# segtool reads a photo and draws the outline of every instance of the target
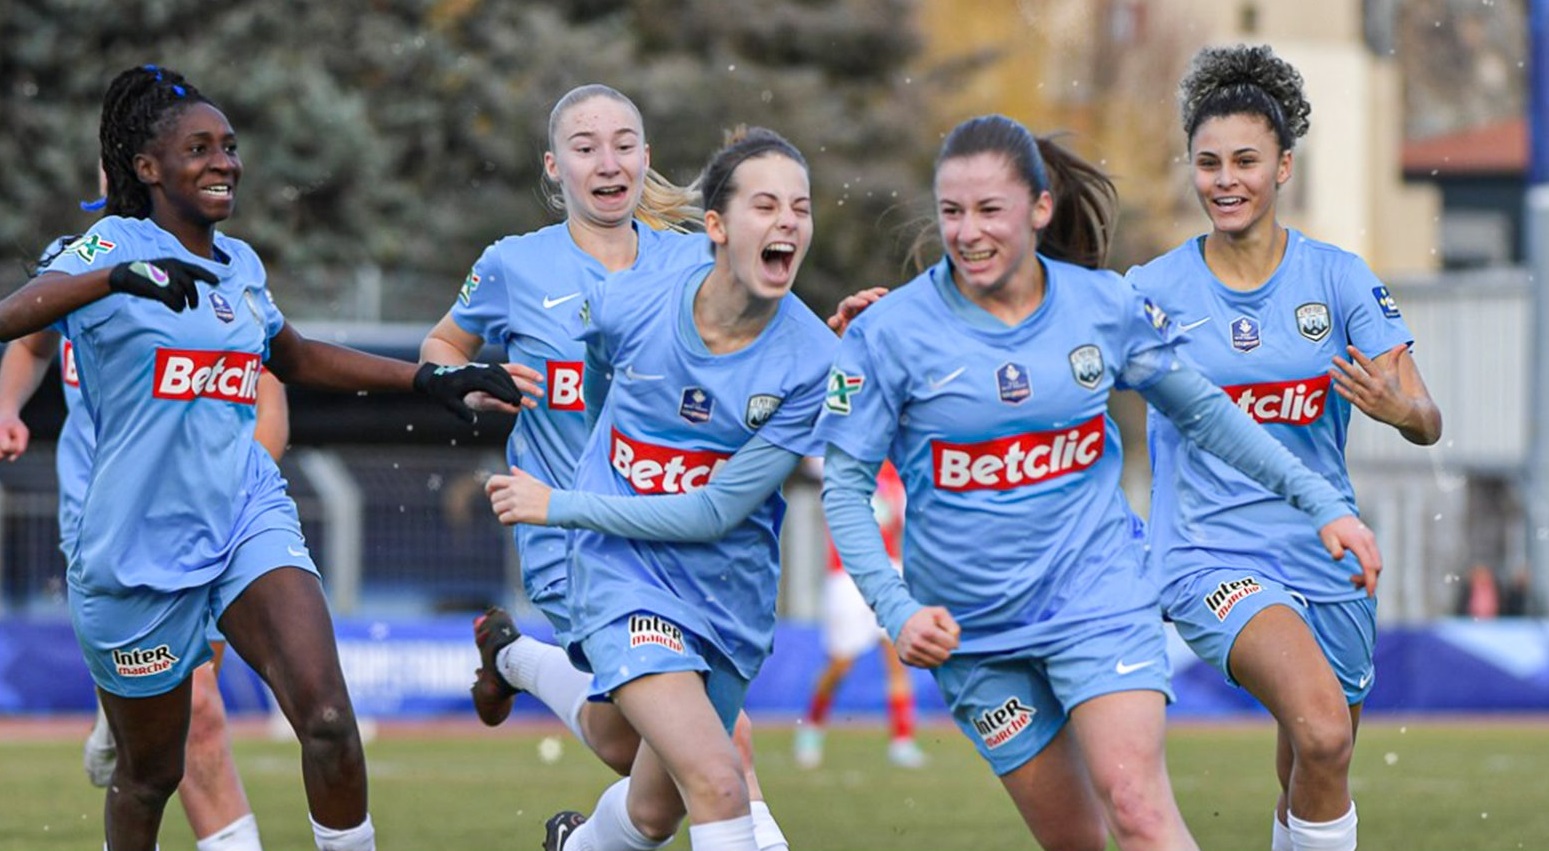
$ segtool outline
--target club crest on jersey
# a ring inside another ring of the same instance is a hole
[[[230,302],[218,293],[211,292],[210,295],[210,304],[214,313],[222,322],[229,323],[233,321],[236,315]]]
[[[1263,587],[1255,577],[1250,576],[1239,579],[1222,582],[1204,598],[1204,603],[1220,621],[1224,622],[1234,607],[1245,598],[1263,590]]]
[[[711,418],[713,406],[713,399],[700,387],[688,387],[683,390],[679,411],[680,416],[686,421],[692,424],[702,424],[708,422]]]
[[[1105,371],[1101,350],[1096,345],[1088,344],[1076,348],[1070,352],[1069,359],[1074,379],[1081,386],[1089,390],[1095,389],[1099,384]]]
[[[640,613],[628,616],[629,643],[631,648],[647,645],[656,645],[679,654],[684,653],[684,643],[682,630],[674,624],[657,615]]]
[[[1007,362],[999,367],[996,372],[998,391],[1001,401],[1010,404],[1019,404],[1029,398],[1032,394],[1029,379],[1025,367],[1011,362]]]
[[[757,430],[767,423],[783,402],[783,397],[767,394],[756,394],[749,397],[745,417],[745,423],[751,430]]]
[[[1168,327],[1170,320],[1164,311],[1150,299],[1146,297],[1143,304],[1143,310],[1146,317],[1155,330],[1162,333]]]
[[[1386,286],[1378,286],[1371,289],[1384,317],[1391,319],[1399,318],[1401,314],[1395,298],[1391,294]]]
[[[459,289],[458,298],[463,304],[469,304],[472,296],[479,286],[481,282],[480,276],[471,271]]]
[[[852,409],[851,397],[860,392],[866,380],[863,375],[850,375],[837,368],[832,368],[828,380],[824,405],[826,410],[837,415],[849,415]]]
[[[116,674],[123,677],[140,677],[151,676],[169,671],[180,659],[171,652],[169,645],[163,644],[154,648],[148,649],[110,650]]]
[[[113,242],[103,239],[98,234],[88,234],[76,240],[63,250],[67,253],[73,253],[86,263],[94,263],[97,255],[110,253],[117,245]]]
[[[1295,312],[1297,327],[1300,334],[1309,340],[1315,342],[1320,342],[1327,337],[1331,329],[1331,322],[1330,315],[1327,305],[1323,303],[1307,303],[1298,307]]]
[[[987,749],[993,750],[1005,744],[1029,728],[1037,710],[1025,704],[1017,697],[1012,696],[998,706],[987,710],[972,719],[976,731],[984,742]]]
[[[1243,352],[1249,352],[1259,347],[1261,343],[1260,326],[1258,321],[1250,317],[1240,316],[1231,322],[1231,343],[1234,349]]]

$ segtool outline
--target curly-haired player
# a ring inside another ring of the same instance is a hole
[[[1422,446],[1438,441],[1443,423],[1409,351],[1412,338],[1389,291],[1359,257],[1284,226],[1277,219],[1278,192],[1292,178],[1294,142],[1308,131],[1310,109],[1299,73],[1265,45],[1202,49],[1180,86],[1179,98],[1195,189],[1213,229],[1129,273],[1129,280],[1190,332],[1179,352],[1287,448],[1355,504],[1343,453],[1352,406]],[[1187,444],[1174,424],[1152,411],[1149,427],[1153,472],[1149,568],[1163,585],[1163,608],[1196,653],[1258,699],[1278,721],[1277,771],[1281,787],[1272,845],[1275,850],[1356,848],[1356,818],[1347,775],[1362,703],[1372,686],[1377,573],[1331,559],[1298,511],[1236,470]]]

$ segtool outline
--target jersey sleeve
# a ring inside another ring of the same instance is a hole
[[[1359,256],[1349,255],[1347,266],[1337,285],[1341,305],[1345,312],[1345,328],[1348,341],[1369,357],[1374,358],[1397,345],[1412,343],[1413,337],[1402,317],[1398,304],[1388,289]]]
[[[143,250],[136,253],[138,238],[114,218],[104,218],[95,223],[91,229],[65,246],[52,260],[42,275],[56,274],[77,275],[110,268],[121,262],[139,259],[150,259]],[[81,307],[59,319],[52,326],[67,338],[74,339],[90,329],[110,319],[122,303],[122,299],[108,296]]]
[[[509,312],[506,275],[501,274],[499,243],[488,246],[470,270],[460,288],[450,313],[455,324],[464,331],[479,336],[487,342],[500,344],[506,335]]]
[[[839,343],[836,357],[827,377],[823,407],[818,417],[815,435],[822,442],[836,446],[855,459],[874,463],[884,460],[895,433],[906,390],[901,374],[894,380],[891,370],[885,374],[885,362],[873,348],[869,335],[874,332],[869,323],[861,321],[851,325]]]

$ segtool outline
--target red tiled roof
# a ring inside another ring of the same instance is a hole
[[[1402,171],[1411,176],[1480,174],[1523,174],[1528,168],[1528,128],[1526,119],[1521,117],[1479,126],[1458,132],[1407,141],[1402,148]]]

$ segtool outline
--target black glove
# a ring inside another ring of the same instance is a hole
[[[475,362],[453,366],[426,363],[421,365],[414,377],[413,386],[416,391],[434,398],[466,422],[473,423],[477,415],[464,401],[465,395],[475,392],[482,392],[511,405],[520,405],[520,393],[510,375],[501,366]]]
[[[217,276],[200,265],[188,263],[172,257],[147,261],[141,260],[122,263],[112,268],[108,281],[110,290],[160,301],[176,313],[188,308],[197,308],[199,303],[197,280],[212,284],[218,281]]]

